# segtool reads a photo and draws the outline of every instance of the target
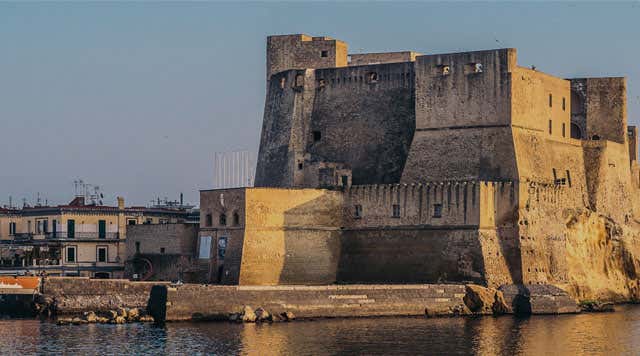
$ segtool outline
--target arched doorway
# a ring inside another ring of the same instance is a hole
[[[571,138],[577,139],[581,139],[583,138],[582,129],[577,124],[573,123],[571,123],[570,128],[570,132]]]

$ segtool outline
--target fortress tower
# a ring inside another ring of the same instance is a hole
[[[638,212],[640,178],[637,157],[637,129],[627,126],[625,78],[588,78],[564,79],[517,65],[517,50],[509,48],[457,53],[424,55],[414,52],[348,54],[346,43],[325,37],[286,35],[267,38],[267,97],[254,187],[239,191],[203,191],[203,211],[245,212],[247,224],[228,232],[224,226],[210,228],[212,233],[229,238],[230,254],[224,268],[228,283],[255,284],[396,283],[474,282],[495,286],[507,284],[555,284],[582,298],[605,296],[622,300],[640,299],[640,216]],[[220,194],[239,197],[236,206],[215,206]]]

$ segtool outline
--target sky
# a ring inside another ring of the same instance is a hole
[[[511,47],[518,48],[518,63],[561,77],[624,76],[628,79],[629,123],[640,124],[640,2],[613,3],[481,2],[465,3],[401,2],[308,2],[227,2],[108,2],[38,3],[0,2],[0,207],[13,199],[14,205],[25,199],[33,205],[38,193],[52,205],[72,200],[76,178],[101,187],[107,204],[115,204],[115,196],[124,196],[128,205],[144,205],[156,197],[176,199],[182,191],[186,201],[198,204],[199,190],[213,187],[213,159],[215,152],[246,150],[257,152],[261,128],[265,91],[265,44],[267,35],[295,33],[333,37],[347,42],[351,53],[413,50],[427,54]]]

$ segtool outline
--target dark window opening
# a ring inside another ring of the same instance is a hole
[[[240,225],[240,217],[238,213],[236,212],[234,212],[233,217],[233,222],[234,226],[236,226]]]
[[[98,238],[105,239],[106,237],[106,221],[104,220],[99,220],[98,223]]]
[[[582,131],[578,125],[574,123],[571,123],[570,126],[570,131],[571,138],[578,139],[582,139]]]
[[[549,134],[552,134],[552,120],[549,120],[548,125],[548,130]]]
[[[321,57],[328,57],[328,52],[327,50],[323,50],[322,52],[321,50]]]
[[[358,205],[360,204],[356,205],[355,204],[354,219],[355,217],[357,219],[362,218],[362,205]]]
[[[136,225],[136,221],[135,219],[132,219],[128,220],[128,225],[133,226],[131,225]]]
[[[107,262],[107,249],[105,248],[98,248],[98,262]]]
[[[397,218],[401,217],[400,216],[400,205],[396,204],[394,204],[393,207],[392,217]]]
[[[566,109],[566,98],[563,97],[562,100],[562,110],[565,111]]]
[[[562,137],[566,137],[566,124],[564,123],[562,123]]]
[[[76,262],[76,251],[75,247],[68,247],[67,250],[67,262]]]
[[[378,81],[378,74],[376,72],[372,72],[368,74],[368,78],[370,83],[374,83]]]
[[[163,254],[165,253],[165,248],[163,247],[161,248],[160,249],[160,253]]]
[[[220,214],[219,219],[219,225],[222,226],[226,226],[226,215],[224,214]]]
[[[298,170],[302,170],[303,168],[303,164],[304,163],[300,162],[298,164]]]
[[[592,138],[592,140],[600,140],[600,137],[597,135],[593,135]]]
[[[75,220],[71,219],[69,220],[67,220],[67,238],[75,238]]]
[[[206,217],[206,226],[210,227],[211,225],[212,227],[212,216],[211,214],[207,214]]]
[[[138,241],[136,242],[135,243],[136,253],[140,253],[140,242]]]
[[[341,178],[341,182],[343,187],[347,187],[348,186],[348,182],[349,178],[347,175],[342,175]]]
[[[313,138],[314,142],[316,142],[320,141],[321,137],[321,132],[319,131],[313,131]]]
[[[434,204],[433,218],[441,218],[442,216],[442,204]]]
[[[94,278],[97,279],[109,279],[110,276],[108,272],[95,272],[94,274]]]
[[[552,94],[549,94],[549,107],[552,107],[552,103],[553,99],[552,98]]]

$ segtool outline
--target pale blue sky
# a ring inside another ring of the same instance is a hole
[[[627,76],[630,123],[640,123],[640,2],[617,3],[365,3],[73,3],[22,3],[0,2],[0,206],[12,195],[15,203],[24,197],[33,203],[37,192],[57,204],[70,200],[76,177],[101,186],[112,204],[117,194],[125,196],[128,204],[144,204],[156,196],[176,198],[181,191],[190,202],[198,202],[198,190],[212,187],[214,152],[243,149],[257,150],[264,102],[265,39],[268,34],[302,33],[335,37],[349,43],[351,52],[415,50],[425,54],[507,47],[517,47],[521,66],[535,64],[539,70],[563,77],[602,76]]]

